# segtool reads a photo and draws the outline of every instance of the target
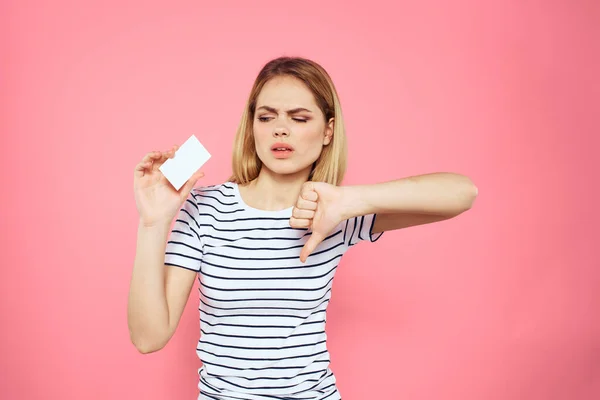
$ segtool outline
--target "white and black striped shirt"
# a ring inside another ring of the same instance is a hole
[[[200,321],[201,333],[196,352],[202,363],[199,373],[199,399],[240,399],[249,400],[300,399],[341,400],[334,375],[329,367],[330,359],[326,343],[326,310],[331,297],[332,282],[341,257],[350,247],[363,240],[376,241],[382,234],[371,234],[375,214],[356,217],[340,223],[303,264],[299,258],[300,252],[310,235],[310,230],[291,228],[289,222],[293,208],[277,211],[259,210],[248,206],[241,198],[237,184],[228,182],[219,185],[194,188],[179,212],[166,247],[165,264],[197,271],[200,288]]]

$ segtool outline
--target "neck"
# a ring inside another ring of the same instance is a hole
[[[281,175],[273,173],[263,166],[257,178],[248,185],[248,198],[246,202],[250,201],[253,207],[266,210],[281,210],[291,207],[295,205],[301,190],[302,185],[307,181],[310,172],[310,168],[305,171],[301,171],[295,174]]]

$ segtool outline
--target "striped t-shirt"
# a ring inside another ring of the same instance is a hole
[[[299,399],[341,400],[334,375],[329,367],[330,359],[326,343],[326,312],[336,269],[343,254],[352,246],[363,240],[374,242],[382,235],[371,233],[375,218],[374,214],[357,217],[341,222],[302,264],[299,258],[300,252],[310,235],[310,230],[291,228],[289,222],[293,207],[279,211],[268,211],[252,208],[243,202],[237,183],[227,182],[219,185],[194,188],[180,210],[172,229],[166,249],[165,264],[197,271],[200,291],[200,338],[197,344],[197,354],[203,364],[199,370],[199,399],[245,399],[250,400]]]

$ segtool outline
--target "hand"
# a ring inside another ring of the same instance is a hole
[[[163,152],[156,151],[148,153],[135,168],[134,175],[134,192],[136,204],[140,219],[140,223],[146,226],[153,226],[157,224],[170,224],[199,178],[204,177],[204,173],[198,171],[177,191],[170,183],[158,168],[168,159],[173,158],[179,146],[173,146],[173,149]]]
[[[312,234],[311,236],[301,251],[300,260],[304,263],[308,257],[315,249],[333,230],[343,219],[343,195],[342,188],[329,184],[321,182],[309,182],[303,184],[301,192],[293,211],[290,221],[290,226],[297,228],[312,228]]]

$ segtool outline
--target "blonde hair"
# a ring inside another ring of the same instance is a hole
[[[289,76],[301,80],[313,94],[316,102],[324,115],[326,125],[330,119],[334,117],[334,126],[332,140],[328,145],[324,146],[319,157],[313,165],[308,180],[338,185],[342,182],[346,170],[347,156],[347,147],[345,130],[340,102],[334,84],[325,69],[315,62],[304,58],[296,57],[279,57],[268,62],[259,73],[253,85],[238,127],[234,141],[232,163],[232,175],[228,180],[240,184],[246,184],[258,177],[262,164],[256,151],[253,133],[253,120],[255,115],[256,103],[259,94],[266,83],[273,78],[283,76]]]

